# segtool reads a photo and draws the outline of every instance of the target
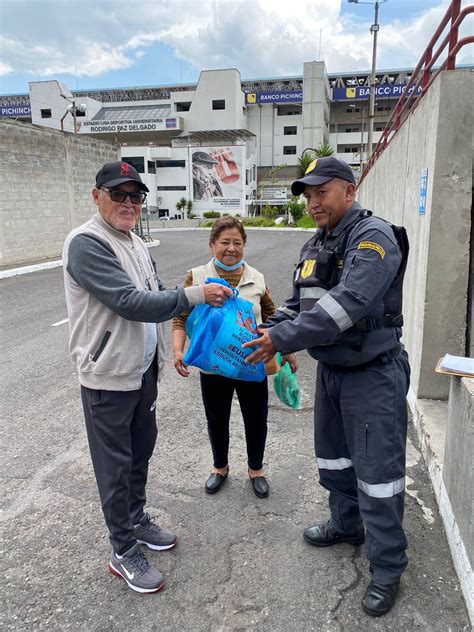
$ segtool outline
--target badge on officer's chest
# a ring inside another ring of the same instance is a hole
[[[301,270],[301,278],[307,278],[313,274],[314,269],[315,265],[315,260],[313,259],[309,259],[311,260],[305,260]]]

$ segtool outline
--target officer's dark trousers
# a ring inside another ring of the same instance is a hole
[[[91,456],[106,524],[109,530],[111,544],[118,554],[124,553],[135,544],[133,527],[143,515],[146,497],[145,493],[148,471],[148,463],[152,455],[156,441],[157,433],[155,413],[155,405],[157,394],[157,356],[143,376],[141,389],[131,391],[110,391],[90,389],[82,386],[81,393]]]
[[[407,543],[402,525],[404,508],[405,462],[407,423],[406,396],[409,384],[409,367],[407,355],[404,351],[386,365],[374,366],[358,371],[343,372],[319,362],[317,372],[315,415],[315,448],[321,484],[330,491],[329,500],[332,524],[338,532],[354,533],[364,525],[366,530],[365,552],[370,563],[374,581],[381,584],[388,584],[397,581],[407,565],[406,549]]]

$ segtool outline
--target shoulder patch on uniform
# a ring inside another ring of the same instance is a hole
[[[385,250],[378,244],[374,242],[366,241],[361,241],[358,246],[358,249],[371,249],[375,251],[379,254],[382,259],[384,259],[385,254]]]

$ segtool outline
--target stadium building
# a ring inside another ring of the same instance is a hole
[[[257,211],[263,204],[282,205],[290,195],[288,185],[295,176],[297,160],[305,150],[329,142],[337,157],[348,162],[358,175],[361,162],[366,159],[370,76],[368,72],[327,74],[324,62],[304,63],[303,76],[242,81],[238,69],[202,71],[197,84],[72,92],[58,81],[30,82],[28,95],[0,97],[0,115],[30,120],[35,124],[116,142],[120,145],[122,158],[137,168],[150,190],[148,198],[149,210],[162,216],[177,217],[176,203],[183,198],[192,201],[193,214],[199,215],[208,210],[244,215]],[[377,72],[374,138],[375,144],[411,75],[411,69]]]

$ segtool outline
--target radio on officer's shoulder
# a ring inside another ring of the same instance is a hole
[[[319,280],[323,282],[328,283],[333,280],[336,269],[336,254],[334,251],[322,248],[318,253],[315,271],[315,277]]]

